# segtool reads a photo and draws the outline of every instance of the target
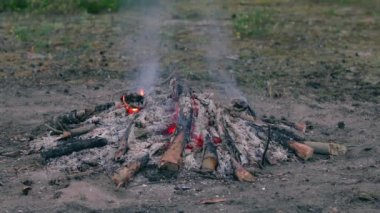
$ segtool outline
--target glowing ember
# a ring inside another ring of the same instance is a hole
[[[169,125],[168,126],[168,127],[166,131],[166,134],[171,135],[175,133],[176,129],[176,125],[177,124],[173,123]]]
[[[204,142],[202,134],[198,134],[200,135],[193,135],[193,139],[195,142],[197,147],[203,147]]]
[[[222,143],[222,139],[219,137],[213,137],[213,140],[214,144],[221,144]]]
[[[193,146],[191,144],[187,144],[185,148],[186,149],[190,150],[191,152],[193,150]]]
[[[137,107],[134,107],[128,104],[126,100],[126,97],[123,95],[121,98],[121,100],[128,115],[134,114],[139,112],[141,109]]]
[[[126,107],[127,114],[128,112],[128,115],[136,113],[137,113],[141,110],[138,108],[128,107],[127,109]]]
[[[140,88],[138,93],[140,96],[144,96],[145,94],[144,89],[141,88],[141,90]]]

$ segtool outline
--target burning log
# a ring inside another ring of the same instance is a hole
[[[192,120],[193,110],[190,104],[186,98],[184,98],[181,103],[182,107],[178,120],[176,131],[177,134],[175,136],[172,144],[162,157],[159,164],[160,169],[171,171],[178,171],[180,167],[182,160],[182,153],[186,144],[190,141],[191,134]]]
[[[119,147],[117,151],[115,152],[114,159],[115,161],[119,161],[124,154],[128,151],[129,147],[128,142],[130,138],[129,137],[129,136],[133,129],[134,123],[134,119],[135,121],[136,116],[134,116],[127,126],[127,129],[126,129],[124,134],[120,140],[119,141]]]
[[[343,155],[347,152],[347,148],[345,146],[334,143],[327,143],[317,142],[305,141],[305,144],[313,148],[314,149],[314,153],[318,154],[331,155]]]
[[[103,138],[95,137],[96,138],[86,139],[70,139],[66,141],[65,142],[65,143],[51,149],[46,150],[41,152],[41,155],[45,160],[71,154],[71,153],[80,151],[86,149],[105,146],[107,144],[107,140]]]
[[[218,165],[218,158],[216,146],[214,144],[211,140],[211,138],[209,134],[208,133],[205,137],[204,150],[203,160],[202,163],[201,170],[206,171],[215,171]]]
[[[115,173],[112,177],[112,179],[118,188],[119,188],[124,185],[131,181],[131,180],[140,170],[146,166],[149,160],[149,155],[147,154],[143,156],[134,161],[127,164],[126,164]]]
[[[84,126],[69,130],[70,131],[64,131],[62,135],[58,140],[61,140],[66,139],[72,137],[78,136],[89,132],[95,129],[96,125],[94,124],[87,124],[89,125],[84,125]]]

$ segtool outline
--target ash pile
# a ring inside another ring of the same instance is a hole
[[[196,92],[190,88],[186,87],[175,79],[171,79],[167,87],[157,87],[146,93],[142,90],[135,92],[125,92],[117,102],[100,105],[92,109],[76,110],[56,117],[45,125],[51,130],[43,136],[31,142],[31,151],[40,152],[48,170],[58,170],[68,175],[89,172],[106,172],[111,178],[117,187],[125,186],[141,171],[153,171],[159,174],[174,176],[188,173],[211,176],[217,178],[230,179],[234,178],[239,181],[254,182],[255,178],[251,171],[261,168],[266,164],[271,165],[294,159],[308,160],[315,154],[340,155],[346,152],[346,147],[335,143],[312,142],[302,137],[307,128],[305,123],[294,123],[289,121],[264,118],[258,118],[255,112],[244,98],[232,100],[229,104],[214,102],[212,93]]]

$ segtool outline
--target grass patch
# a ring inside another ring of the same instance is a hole
[[[93,0],[0,0],[0,12],[4,11],[19,12],[27,12],[40,13],[63,14],[74,13],[78,12],[85,11],[89,13],[94,14],[105,12],[112,12],[117,11],[123,6],[127,7],[131,7],[136,5],[140,5],[152,2],[152,0]]]
[[[268,35],[272,31],[274,24],[272,11],[266,9],[259,8],[261,9],[255,9],[251,11],[239,14],[234,17],[233,22],[234,28],[236,32],[236,36],[239,38],[250,37],[254,37],[259,38]]]

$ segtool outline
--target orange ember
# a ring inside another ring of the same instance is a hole
[[[144,96],[145,94],[144,89],[141,88],[141,90],[140,88],[138,93],[140,96]]]
[[[126,106],[126,108],[128,115],[137,113],[141,110],[138,108],[129,107],[127,108]]]
[[[127,102],[126,99],[127,98],[123,95],[121,98],[122,101],[125,109],[128,115],[134,114],[139,112],[140,110],[140,108],[130,106]]]

